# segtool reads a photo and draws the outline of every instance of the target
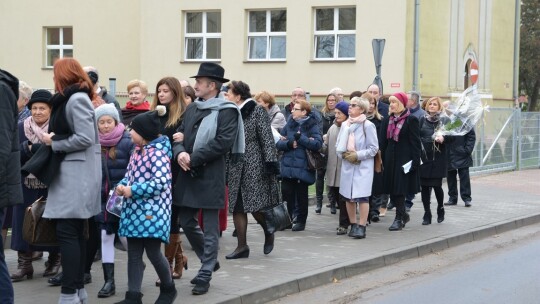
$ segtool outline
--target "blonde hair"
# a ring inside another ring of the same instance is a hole
[[[391,107],[389,109],[389,114],[398,114],[402,113],[405,109],[405,107],[398,98],[394,96],[390,96],[389,99],[390,103],[395,102],[398,104],[398,110],[397,108],[396,112],[392,112]]]
[[[136,79],[129,81],[127,85],[127,90],[128,92],[132,89],[136,87],[138,87],[140,88],[142,93],[146,95],[148,94],[148,88],[147,84],[143,81]]]
[[[368,99],[361,97],[355,97],[351,99],[350,103],[354,102],[358,105],[360,109],[362,109],[364,114],[366,114],[369,108],[369,103]]]
[[[327,102],[329,97],[332,96],[335,98],[335,103],[336,105],[339,101],[339,97],[338,99],[337,93],[330,92],[326,97],[324,106],[321,112],[323,113],[327,113],[330,112],[330,109],[328,109],[328,104]]]
[[[430,102],[435,101],[437,102],[439,108],[438,111],[443,111],[445,108],[442,101],[440,97],[435,96],[428,99],[425,103],[423,109],[427,111],[427,108],[430,103]]]
[[[366,92],[361,95],[361,98],[363,98],[367,99],[369,103],[373,102],[375,104],[373,113],[375,118],[378,120],[382,120],[382,116],[381,115],[378,111],[377,102],[374,97],[371,93]],[[369,111],[369,106],[368,108],[368,113]]]

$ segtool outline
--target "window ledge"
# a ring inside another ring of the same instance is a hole
[[[46,67],[41,67],[41,70],[53,70],[53,67],[49,67],[45,66]]]
[[[186,64],[192,63],[197,64],[199,64],[205,62],[210,62],[221,63],[221,59],[201,59],[199,60],[180,60],[179,63]]]
[[[313,63],[355,63],[356,61],[356,59],[312,59],[308,62]]]
[[[262,63],[266,64],[273,63],[287,63],[287,62],[286,58],[285,60],[244,60],[243,63],[247,63],[251,64],[256,63]]]

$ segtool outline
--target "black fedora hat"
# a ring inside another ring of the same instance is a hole
[[[27,108],[31,110],[32,104],[39,102],[45,103],[49,105],[52,109],[52,100],[51,102],[52,95],[49,90],[43,89],[39,89],[35,91],[34,91],[31,96],[27,104]]]
[[[217,64],[212,62],[205,62],[200,65],[197,75],[190,77],[191,78],[206,77],[217,80],[223,83],[229,82],[229,79],[224,78],[224,72],[225,72],[224,68]]]

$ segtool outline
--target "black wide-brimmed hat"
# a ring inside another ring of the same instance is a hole
[[[27,104],[27,109],[31,110],[33,104],[37,102],[45,103],[49,105],[52,109],[52,103],[51,99],[53,94],[49,91],[45,89],[39,89],[35,91],[34,91],[31,96]]]
[[[190,77],[191,78],[206,77],[217,80],[223,83],[229,82],[229,79],[224,78],[224,72],[225,72],[224,68],[217,64],[212,62],[205,62],[200,65],[197,75]]]

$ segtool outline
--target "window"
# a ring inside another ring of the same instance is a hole
[[[45,37],[46,41],[45,43],[46,47],[45,54],[45,67],[53,67],[55,60],[66,57],[73,57],[73,29],[70,27],[52,27],[48,28],[45,28]]]
[[[185,60],[217,60],[221,59],[221,16],[220,12],[187,12],[185,15]]]
[[[286,56],[286,10],[269,10],[267,11],[253,11],[249,12],[248,39],[248,59],[253,61],[276,60],[285,60]]]
[[[315,9],[315,26],[314,43],[315,59],[325,60],[346,59],[354,59],[355,55],[356,15],[356,10],[355,7],[339,8]]]

